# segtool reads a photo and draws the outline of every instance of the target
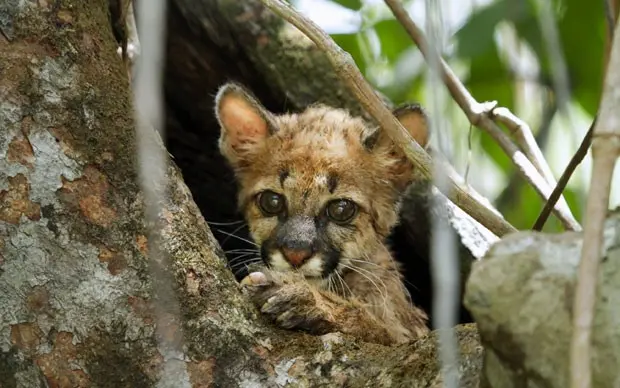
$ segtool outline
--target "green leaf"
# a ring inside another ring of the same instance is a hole
[[[482,132],[480,136],[480,143],[481,147],[493,162],[507,175],[513,168],[513,164],[511,160],[493,138],[485,132]],[[476,128],[472,128],[473,132],[474,131],[480,130]]]
[[[496,100],[500,105],[512,110],[514,106],[514,86],[511,75],[500,59],[496,45],[494,43],[484,55],[478,55],[472,58],[470,62],[470,73],[464,83],[475,99],[481,102]],[[482,147],[489,155],[494,162],[504,171],[509,171],[512,164],[501,148],[497,146],[495,141],[486,135],[480,137]]]
[[[380,91],[386,95],[396,105],[407,103],[420,102],[420,96],[423,95],[424,79],[424,71],[411,77],[403,78],[397,78],[397,81],[386,87],[380,89]]]
[[[501,209],[499,209],[509,222],[518,229],[523,230],[531,229],[538,217],[544,206],[542,199],[530,185],[522,181],[514,194],[512,200]],[[567,187],[563,192],[572,213],[578,218],[581,213],[581,209],[578,203],[578,194],[573,190]],[[557,233],[565,230],[562,224],[552,212],[546,222],[543,231],[550,233]]]
[[[497,100],[500,105],[512,109],[514,105],[514,87],[512,77],[510,73],[500,58],[498,52],[497,48],[494,44],[489,51],[483,55],[476,56],[470,60],[470,72],[465,83],[468,88],[476,100],[481,101],[486,101]]]
[[[527,5],[524,1],[504,0],[499,0],[477,10],[471,14],[467,21],[457,32],[455,36],[458,42],[458,55],[462,57],[472,57],[486,53],[494,44],[494,34],[497,24],[504,20],[513,21],[518,21],[527,15],[528,10]]]
[[[358,10],[362,8],[363,2],[360,0],[331,0],[334,2],[346,8],[353,10]]]
[[[358,33],[354,33],[352,34],[334,34],[330,35],[335,42],[337,44],[344,50],[348,52],[352,57],[359,69],[362,74],[364,74],[366,69],[367,65],[361,50],[359,43],[358,37]]]
[[[392,65],[405,50],[413,46],[412,40],[399,22],[394,19],[387,19],[376,23],[373,27],[380,40],[382,54]]]
[[[503,209],[505,217],[518,229],[526,230],[531,228],[541,211],[543,206],[541,198],[529,184],[519,183],[515,197],[512,203],[508,204],[506,209]],[[548,224],[551,224],[552,219],[549,219]]]
[[[566,8],[562,18],[559,22],[560,39],[569,73],[573,94],[582,107],[593,116],[597,111],[602,90],[603,76],[604,45],[606,33],[606,27],[604,15],[603,1],[585,2],[577,0],[564,0]]]
[[[568,70],[570,87],[572,95],[577,101],[589,114],[594,115],[598,108],[602,87],[604,48],[606,29],[602,2],[585,2],[578,0],[555,0],[554,10],[559,34],[560,47]],[[529,44],[537,56],[541,65],[541,78],[545,80],[552,80],[552,70],[547,45],[541,32],[537,16],[530,4],[529,15],[515,24],[518,35]]]

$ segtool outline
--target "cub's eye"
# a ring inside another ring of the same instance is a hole
[[[262,212],[266,215],[271,216],[276,215],[280,213],[284,210],[285,200],[283,196],[270,190],[267,190],[260,193],[257,198],[257,202]]]
[[[357,204],[349,200],[345,199],[340,199],[329,202],[326,209],[328,217],[335,222],[341,224],[350,222],[355,216],[357,214],[358,208]]]

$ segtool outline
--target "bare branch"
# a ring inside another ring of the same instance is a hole
[[[596,118],[595,118],[578,149],[569,162],[565,170],[559,180],[549,199],[542,210],[533,227],[531,228],[534,230],[541,231],[547,220],[555,203],[560,197],[572,175],[578,166],[586,156],[591,144],[592,134],[596,122]]]
[[[524,121],[515,115],[508,109],[504,107],[497,107],[491,111],[491,117],[504,125],[511,133],[521,148],[528,158],[545,179],[548,184],[552,186],[556,184],[554,176],[541,151],[529,125]]]
[[[616,23],[617,5],[617,1],[611,0],[603,0],[605,8],[605,13],[606,23],[608,31],[608,36],[613,36],[615,23]],[[608,41],[607,44],[612,43]]]
[[[529,127],[505,108],[497,108],[495,103],[479,103],[473,97],[442,58],[436,58],[442,79],[455,101],[467,116],[470,123],[486,131],[500,146],[518,168],[523,177],[529,182],[543,199],[547,201],[552,191],[551,185],[555,184],[551,171],[534,140]],[[437,56],[438,54],[429,49],[428,43],[421,29],[416,25],[398,0],[385,0],[385,2],[416,44],[427,61],[432,61],[431,56]],[[572,214],[565,200],[562,196],[553,210],[565,227],[571,230],[581,230],[581,227]],[[496,117],[515,134],[528,157],[525,156],[491,118]],[[498,114],[493,112],[500,110]]]
[[[611,181],[615,164],[620,152],[620,112],[617,107],[620,106],[620,24],[616,26],[608,67],[598,118],[593,131],[592,147],[593,169],[585,216],[585,229],[573,309],[573,329],[570,358],[571,388],[591,388],[591,336],[596,296],[597,278],[602,251],[604,221],[608,211]]]
[[[432,161],[428,154],[417,144],[387,108],[364,78],[348,53],[343,50],[324,32],[317,25],[307,18],[298,14],[291,6],[280,0],[261,0],[264,5],[300,30],[322,49],[333,67],[336,73],[347,85],[363,107],[402,150],[417,168],[420,174],[427,179],[432,179]],[[472,190],[469,186],[459,183],[454,175],[447,172],[449,179],[448,189],[443,192],[447,197],[481,224],[494,233],[499,236],[516,231],[514,227],[478,200],[471,194]]]

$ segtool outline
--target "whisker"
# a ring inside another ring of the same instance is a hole
[[[221,233],[237,239],[244,242],[248,243],[258,248],[260,248],[259,245],[254,242],[249,240],[225,231],[220,229],[216,229],[217,231]]]
[[[379,281],[380,281],[383,286],[385,292],[384,297],[384,307],[383,315],[384,319],[387,312],[387,305],[388,301],[387,292],[387,287],[383,279],[369,270],[358,266],[359,269],[364,271],[368,274],[372,276]],[[368,263],[369,261],[370,263],[370,258],[367,256],[363,257],[365,258],[364,262]],[[394,277],[397,276],[393,273],[390,273],[390,276]],[[396,281],[400,281],[400,279],[396,277]],[[407,290],[403,288],[403,292]],[[385,268],[381,266],[380,266],[378,267]]]
[[[255,256],[255,253],[246,253],[234,257],[227,261],[230,263],[236,262],[239,261],[239,260],[249,256]]]
[[[231,270],[239,267],[244,265],[248,266],[247,265],[259,262],[262,260],[259,258],[252,258],[244,261],[233,264],[228,266]]]
[[[209,225],[222,226],[227,226],[239,224],[244,222],[244,220],[237,220],[239,221],[225,222],[219,222],[207,221],[208,226]]]
[[[223,245],[231,236],[238,237],[238,238],[240,237],[235,234],[237,232],[245,226],[247,225],[243,224],[241,225],[235,229],[230,233],[224,233],[229,235],[227,236],[229,237],[224,238],[222,242]]]
[[[236,266],[240,267],[238,269],[233,271],[233,274],[237,277],[241,271],[246,270],[250,271],[249,270],[249,265],[262,261],[259,259],[251,259],[247,261],[242,263],[238,263]],[[233,266],[229,269],[233,270]]]
[[[344,296],[351,295],[353,294],[350,288],[340,273],[336,272],[337,276],[342,287],[343,293]],[[348,289],[348,295],[346,292]],[[345,289],[346,287],[346,291]]]
[[[333,292],[335,292],[336,291],[332,289],[333,285],[333,281],[332,283],[333,278],[334,277],[330,276],[326,279],[328,280],[327,285],[328,283],[327,287],[328,291]]]
[[[344,297],[346,295],[340,291],[344,291],[340,282],[339,275],[337,271],[336,271],[328,278],[333,287],[333,292]]]
[[[232,253],[254,253],[258,254],[260,253],[257,249],[253,249],[246,248],[242,249],[235,249],[224,251],[225,254]]]
[[[372,280],[371,276],[379,280],[377,276],[366,270],[362,268],[341,263],[342,266],[355,272],[362,276],[372,283],[377,289],[381,294],[383,296],[384,294],[380,288],[378,287],[377,283]],[[384,285],[383,283],[384,287],[385,289],[385,283]]]
[[[417,286],[402,276],[401,277],[402,274],[398,268],[395,268],[394,273],[390,273],[390,276],[394,278],[398,281],[409,285],[416,290],[419,290]],[[367,264],[382,268],[379,264],[364,260],[354,259],[348,259],[349,261],[359,263]],[[408,295],[410,300],[411,299],[411,295]]]
[[[370,272],[358,267],[354,266],[350,266],[341,262],[342,266],[351,270],[357,273],[361,276],[368,280],[379,292],[383,300],[383,318],[385,319],[386,310],[387,302],[387,295],[385,283],[375,275]],[[371,279],[370,275],[371,275],[380,281],[385,289],[382,290],[375,281]],[[369,273],[367,274],[363,272]]]

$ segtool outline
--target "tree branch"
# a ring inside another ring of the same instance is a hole
[[[605,15],[608,32],[608,36],[613,36],[616,16],[617,10],[617,2],[613,0],[605,0],[603,1],[605,8]],[[610,43],[612,42],[607,42]]]
[[[597,119],[595,118],[578,149],[569,162],[565,170],[559,180],[555,188],[534,224],[532,230],[541,231],[545,224],[555,203],[560,197],[567,184],[578,165],[579,165],[587,154],[591,144],[593,128],[594,128]]]
[[[541,151],[529,125],[524,121],[515,115],[508,109],[504,107],[497,107],[490,112],[491,117],[504,125],[511,133],[521,148],[528,158],[545,179],[550,186],[554,186],[556,184],[554,176]]]
[[[620,25],[616,25],[615,31],[606,78],[597,122],[593,129],[592,142],[593,170],[585,215],[585,229],[573,309],[573,331],[570,358],[571,388],[589,388],[591,384],[591,334],[596,296],[597,278],[602,251],[604,221],[608,210],[611,181],[616,160],[620,154],[620,113],[617,108],[620,104]]]
[[[432,161],[428,154],[416,143],[387,108],[364,78],[348,53],[343,50],[324,32],[315,24],[307,18],[298,14],[291,6],[279,0],[261,0],[264,5],[300,30],[322,49],[339,77],[344,81],[364,108],[381,126],[392,140],[398,145],[417,168],[421,175],[428,180],[432,179]],[[456,204],[481,224],[497,235],[501,236],[517,230],[514,227],[474,197],[471,193],[471,189],[466,185],[460,184],[454,174],[448,173],[450,184],[445,195]]]
[[[508,184],[503,189],[495,201],[495,205],[499,211],[514,208],[516,202],[521,200],[523,186],[527,184],[516,171],[512,171],[508,180]],[[553,118],[555,117],[558,107],[554,99],[550,99],[546,96],[542,102],[544,106],[541,122],[535,139],[536,143],[542,147],[546,144]]]
[[[543,199],[547,201],[552,191],[551,186],[556,184],[551,171],[535,141],[528,125],[505,108],[498,108],[495,103],[482,103],[477,102],[441,57],[434,59],[439,65],[440,75],[453,98],[467,116],[470,123],[486,131],[500,146],[518,168],[523,177],[529,182]],[[416,25],[398,0],[385,0],[385,2],[416,44],[427,61],[431,61],[431,56],[439,55],[431,50],[422,30]],[[571,230],[582,230],[580,225],[573,216],[565,200],[562,196],[553,210],[565,227]],[[524,150],[525,156],[510,139],[492,119],[494,118],[503,123],[515,136]]]

